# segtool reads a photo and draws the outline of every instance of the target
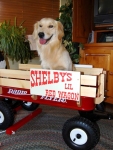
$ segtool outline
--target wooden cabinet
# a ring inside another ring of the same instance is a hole
[[[84,50],[80,50],[81,59],[80,60],[80,64],[90,64],[94,66],[92,67],[101,68],[105,68],[103,69],[107,71],[107,74],[106,87],[105,94],[106,98],[106,102],[112,103],[113,105],[113,43],[95,43],[91,44],[85,44],[84,46]]]
[[[94,66],[92,67],[100,68],[104,68],[107,72],[106,93],[105,91],[106,101],[113,104],[113,42],[106,43],[106,40],[105,43],[97,43],[100,42],[100,37],[102,33],[111,32],[113,32],[113,24],[109,25],[95,25],[94,27],[93,20],[93,8],[94,0],[73,0],[73,28],[72,36],[73,42],[77,42],[85,44],[84,45],[84,50],[80,50],[80,52],[81,58],[79,63],[82,64],[89,64]],[[90,33],[91,33],[93,29],[94,33],[94,43],[89,44],[87,43],[89,34]],[[112,27],[112,30],[108,30],[108,27]]]

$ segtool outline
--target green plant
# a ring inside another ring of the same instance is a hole
[[[72,4],[72,0],[67,0],[67,2],[63,5],[60,7],[59,12],[61,13],[59,18],[56,19],[58,20],[63,24],[64,28],[64,32],[65,36],[63,38],[63,43],[66,48],[67,49],[69,53],[73,63],[77,63],[79,62],[79,58],[80,58],[79,54],[76,53],[76,44],[78,43],[72,42],[72,9],[73,5]]]
[[[26,40],[26,35],[25,37],[26,31],[26,29],[21,25],[25,22],[22,22],[18,27],[17,24],[17,20],[15,17],[14,24],[15,25],[11,25],[10,22],[11,21],[3,21],[5,22],[1,23],[0,28],[0,50],[5,54],[3,55],[7,55],[12,61],[16,60],[14,61],[21,61],[21,63],[28,63],[28,61],[31,57],[31,53],[30,49],[29,44]]]

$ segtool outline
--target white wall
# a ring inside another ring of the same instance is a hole
[[[60,0],[60,6],[65,4],[66,2],[66,0]]]

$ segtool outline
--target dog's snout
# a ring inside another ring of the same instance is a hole
[[[43,32],[39,32],[38,35],[41,39],[42,38],[44,37],[44,33]]]

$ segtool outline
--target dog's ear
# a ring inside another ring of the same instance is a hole
[[[57,29],[58,33],[58,39],[61,40],[64,35],[64,29],[62,23],[59,21],[57,21],[57,27],[58,31]]]
[[[34,29],[33,34],[32,34],[34,39],[35,39],[39,36],[37,36],[37,32],[36,32],[38,28],[38,23],[37,21],[34,25]]]

